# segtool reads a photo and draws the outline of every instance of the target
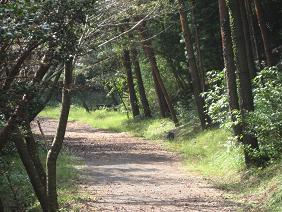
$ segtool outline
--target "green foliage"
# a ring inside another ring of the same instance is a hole
[[[254,80],[255,90],[254,88],[254,93],[255,111],[250,114],[248,121],[250,126],[250,130],[257,136],[262,147],[262,151],[266,152],[270,158],[276,158],[281,156],[282,146],[281,140],[282,140],[282,79],[282,74],[277,67],[265,68],[267,69],[262,70]]]
[[[36,200],[33,190],[21,161],[17,153],[10,153],[6,155],[1,155],[0,162],[0,197],[4,202],[5,206],[14,207],[18,210],[39,211],[39,204]],[[61,208],[70,208],[70,205],[77,204],[80,200],[74,194],[78,188],[72,183],[78,176],[78,170],[82,163],[79,159],[72,156],[66,151],[63,151],[58,160],[57,172],[58,186],[59,197],[59,201]],[[42,161],[46,153],[41,147],[40,154]],[[88,198],[83,196],[80,198]]]
[[[208,114],[211,118],[214,123],[220,124],[224,124],[230,120],[230,116],[228,110],[228,99],[226,86],[225,81],[225,75],[224,71],[212,70],[207,73],[207,77],[209,86],[209,90],[208,91],[203,93],[205,100],[206,107]]]

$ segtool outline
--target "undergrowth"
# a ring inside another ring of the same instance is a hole
[[[258,210],[267,211],[282,211],[282,169],[280,161],[273,162],[268,167],[261,169],[246,169],[244,163],[242,148],[232,138],[230,131],[223,129],[212,129],[204,131],[200,131],[198,125],[188,125],[183,127],[176,133],[177,137],[172,141],[167,141],[163,143],[168,149],[175,151],[182,155],[185,166],[188,170],[208,177],[216,187],[230,191],[233,197],[244,204],[254,208],[254,211]],[[165,139],[166,132],[174,129],[174,125],[170,120],[153,118],[149,119],[128,119],[126,114],[116,111],[110,111],[105,109],[99,110],[89,113],[85,112],[82,108],[72,107],[70,115],[70,120],[76,120],[94,127],[99,128],[108,129],[117,132],[128,132],[134,135],[144,137],[148,139],[158,140]],[[39,115],[47,117],[57,118],[59,113],[59,108],[48,108]]]
[[[7,155],[2,155],[1,159],[0,190],[0,196],[3,201],[4,206],[12,210],[19,211],[41,211],[39,203],[36,199],[33,190],[19,156],[16,152],[12,152]],[[58,159],[57,166],[57,171],[59,204],[62,209],[59,211],[79,211],[79,205],[83,200],[87,198],[87,194],[77,195],[77,188],[73,182],[77,179],[79,172],[79,168],[84,164],[79,159],[71,155],[67,150],[63,150]],[[42,163],[45,163],[44,158],[46,155],[46,150],[40,147],[39,153],[42,159]],[[3,161],[9,161],[9,164],[8,164]]]

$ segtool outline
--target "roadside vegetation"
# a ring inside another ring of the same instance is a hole
[[[139,119],[128,119],[125,113],[106,109],[101,109],[87,113],[84,108],[76,106],[72,106],[69,118],[72,121],[78,121],[96,128],[106,129],[117,132],[127,132],[134,136],[139,136],[159,143],[169,150],[179,153],[182,157],[184,168],[197,174],[205,176],[217,187],[230,192],[231,197],[248,205],[255,210],[272,211],[281,211],[282,207],[282,172],[281,161],[276,161],[271,163],[265,168],[260,168],[246,169],[244,159],[242,146],[237,144],[233,137],[231,132],[225,128],[200,131],[198,123],[186,125],[177,132],[175,132],[175,139],[171,140],[167,138],[168,132],[173,131],[175,127],[172,121],[168,119],[153,118]],[[59,107],[47,107],[39,116],[51,118],[58,118],[59,112]]]
[[[26,172],[19,157],[15,152],[10,149],[9,154],[5,154],[1,157],[0,164],[1,175],[0,180],[1,187],[0,188],[1,197],[3,200],[3,202],[7,208],[11,208],[16,211],[41,211],[39,203],[35,195],[34,195],[32,187],[27,177],[26,176]],[[74,184],[74,181],[78,179],[81,167],[83,167],[83,161],[76,157],[72,154],[66,149],[64,149],[58,160],[57,171],[58,179],[58,187],[59,201],[60,205],[65,209],[61,211],[79,211],[79,206],[83,201],[87,200],[87,193],[79,194],[78,196],[78,185]],[[43,143],[39,143],[39,152],[42,163],[45,163],[44,159],[44,155],[46,155],[46,148]],[[13,148],[12,146],[9,148]]]

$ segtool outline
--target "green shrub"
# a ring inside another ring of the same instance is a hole
[[[262,70],[254,80],[254,93],[255,111],[250,114],[248,122],[250,126],[250,130],[257,136],[261,145],[263,151],[267,154],[272,158],[280,157],[282,149],[282,88],[282,74],[277,67],[265,68],[267,69]]]
[[[224,75],[225,77],[224,71],[212,70],[207,73],[207,76],[209,85],[209,89],[208,91],[203,93],[205,100],[206,109],[208,114],[211,118],[213,122],[222,125],[229,121],[230,120],[230,116],[228,108],[228,101],[227,90]]]

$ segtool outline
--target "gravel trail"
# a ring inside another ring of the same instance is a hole
[[[67,130],[65,142],[67,146],[75,155],[80,157],[86,164],[81,172],[79,179],[76,183],[79,184],[80,192],[86,192],[90,194],[89,201],[85,202],[82,211],[97,211],[136,212],[140,211],[153,212],[202,211],[242,211],[241,206],[237,203],[225,198],[225,192],[215,188],[203,178],[184,171],[179,157],[173,153],[166,151],[160,144],[140,138],[132,137],[125,133],[115,133],[98,129],[76,122],[69,122]],[[57,124],[57,120],[47,119],[40,119],[41,125],[47,138],[48,137],[54,136]],[[38,134],[38,129],[35,125],[34,130]]]

